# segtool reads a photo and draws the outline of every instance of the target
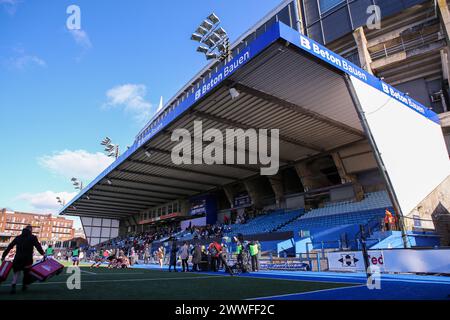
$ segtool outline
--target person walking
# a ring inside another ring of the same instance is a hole
[[[29,225],[22,230],[21,235],[18,236],[11,242],[3,253],[2,258],[2,262],[6,258],[11,250],[16,246],[16,252],[15,256],[13,260],[13,273],[14,271],[13,279],[11,285],[11,294],[16,294],[16,286],[20,272],[23,272],[23,282],[22,291],[26,291],[28,286],[31,282],[30,269],[33,263],[33,254],[34,248],[45,258],[45,253],[41,245],[36,236],[32,234],[32,227],[33,226]]]
[[[182,272],[188,272],[189,270],[188,266],[189,252],[189,246],[187,242],[184,242],[184,243],[180,250],[180,256],[182,263]]]

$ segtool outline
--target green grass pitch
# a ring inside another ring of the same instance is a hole
[[[132,299],[204,300],[245,299],[337,288],[350,286],[347,284],[288,280],[231,276],[222,274],[212,275],[211,274],[172,272],[142,269],[114,269],[100,268],[92,269],[81,267],[81,289],[68,290],[66,282],[71,275],[66,272],[66,268],[61,274],[41,283],[37,282],[31,285],[27,292],[21,292],[21,285],[17,285],[17,292],[14,296],[9,293],[11,277],[0,285],[0,300],[19,300],[24,299],[41,300],[79,299],[83,300],[102,299],[115,299],[119,300]]]

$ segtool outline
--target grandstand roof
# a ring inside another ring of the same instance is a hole
[[[176,106],[166,110],[164,117],[140,137],[133,145],[61,210],[61,214],[70,215],[121,218],[136,214],[147,208],[185,197],[191,196],[219,188],[224,185],[261,174],[258,165],[174,165],[171,160],[172,147],[177,144],[170,139],[172,131],[177,128],[185,128],[192,132],[193,120],[203,120],[203,131],[212,128],[223,130],[230,128],[280,128],[280,166],[286,166],[305,159],[327,153],[337,148],[363,140],[365,136],[349,90],[346,75],[356,76],[378,87],[385,84],[362,70],[310,40],[311,50],[306,50],[302,43],[298,32],[280,23],[275,23],[231,60],[225,67],[203,79],[205,86],[194,89]],[[240,92],[238,99],[232,99],[229,92],[232,87]]]

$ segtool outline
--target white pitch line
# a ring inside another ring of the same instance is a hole
[[[86,273],[90,275],[97,275],[97,273],[92,272],[80,269],[80,271]]]
[[[330,281],[319,279],[321,280],[311,279],[303,279],[299,277],[295,279],[291,278],[287,278],[269,277],[257,276],[253,276],[253,274],[248,275],[250,276],[240,276],[240,278],[252,278],[256,279],[277,280],[287,281],[306,282],[316,282],[320,283],[341,284],[358,284],[358,282],[354,282],[336,281]],[[265,273],[266,274],[270,275],[271,274]]]
[[[147,281],[155,281],[176,280],[197,280],[213,278],[218,278],[227,277],[225,276],[207,276],[203,277],[184,277],[162,278],[148,278],[134,279],[130,279],[96,280],[82,280],[82,283],[102,283],[109,282],[107,283],[116,282],[126,282]],[[41,282],[35,283],[32,285],[41,285],[62,284],[66,284],[66,281],[62,282]],[[11,286],[8,284],[3,284],[2,287],[9,286]]]
[[[261,300],[275,298],[287,297],[289,296],[302,295],[315,293],[340,290],[355,288],[361,287],[365,287],[367,285],[359,285],[357,286],[353,286],[337,288],[331,288],[318,290],[303,292],[287,294],[277,295],[263,297],[259,297],[246,299],[247,300]]]

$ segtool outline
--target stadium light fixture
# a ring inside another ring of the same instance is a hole
[[[58,196],[57,195],[56,199],[59,205],[60,204],[62,206],[66,205],[65,204],[65,200]]]
[[[194,32],[191,36],[191,40],[193,40],[199,42],[201,41],[203,37],[202,36],[202,35],[195,33]]]
[[[109,137],[105,137],[101,142],[101,145],[105,145],[105,146],[110,144],[111,143],[111,139]]]
[[[208,60],[215,59],[217,58],[217,54],[215,53],[207,53],[206,55],[206,59]]]
[[[196,33],[201,35],[203,36],[207,34],[208,32],[209,31],[204,28],[200,26],[196,29]]]
[[[112,181],[108,179],[106,182],[110,185],[112,185]]]
[[[220,42],[219,41],[223,38],[216,33],[217,32],[212,32],[210,38],[214,43]]]
[[[197,51],[202,53],[207,54],[209,50],[209,48],[203,46],[199,46],[197,49]]]
[[[215,13],[211,13],[207,18],[208,19],[214,24],[218,24],[220,21],[220,20],[216,14]]]
[[[119,155],[119,145],[115,144],[112,144],[112,142],[110,138],[108,137],[106,137],[99,143],[105,147],[104,150],[107,156],[110,157],[114,157],[117,159]]]
[[[239,97],[240,95],[240,93],[236,88],[232,87],[234,88],[230,88],[229,91],[232,101],[233,100]]]
[[[74,187],[76,190],[80,190],[80,192],[83,188],[83,183],[76,178],[74,177],[72,178],[71,179],[72,183]]]
[[[220,59],[222,60],[229,59],[231,55],[229,48],[229,39],[227,34],[225,30],[220,25],[220,20],[216,14],[211,13],[200,25],[196,30],[191,36],[191,40],[193,40],[207,45],[209,47],[203,46],[199,46],[197,49],[198,52],[205,54],[206,60],[216,59]]]
[[[211,37],[208,38],[204,40],[203,39],[203,44],[204,42],[207,46],[208,45],[209,48],[213,48],[214,47],[216,43],[213,41]]]
[[[200,28],[201,27],[207,30],[208,31],[210,31],[214,26],[215,25],[211,22],[207,20],[205,20],[200,24]]]
[[[225,30],[221,27],[220,27],[216,29],[215,32],[219,37],[225,37],[227,34]]]
[[[152,152],[148,151],[145,151],[145,153],[146,157],[150,158],[152,156]]]

